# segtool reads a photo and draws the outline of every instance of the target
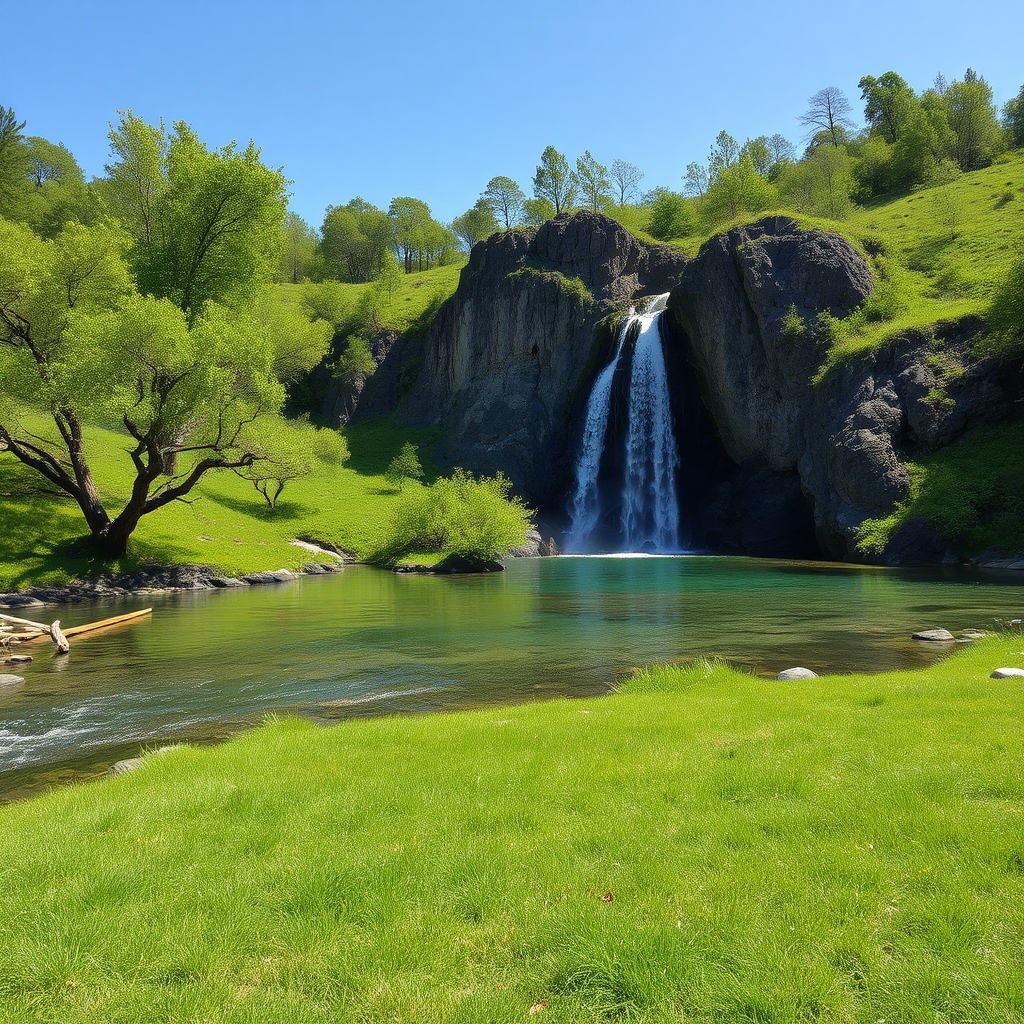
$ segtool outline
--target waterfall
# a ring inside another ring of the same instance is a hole
[[[617,528],[624,551],[675,552],[680,550],[678,498],[674,479],[680,460],[674,435],[667,376],[659,322],[668,294],[656,297],[643,314],[630,313],[619,334],[615,357],[597,378],[588,403],[582,441],[576,467],[576,485],[570,505],[571,525],[564,545],[569,552],[587,551],[596,528],[618,514]],[[630,362],[622,477],[613,501],[604,509],[599,481],[601,465],[609,442],[609,422],[616,390],[613,386],[616,373],[627,356]]]

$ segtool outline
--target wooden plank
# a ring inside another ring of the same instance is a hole
[[[135,620],[151,613],[153,608],[147,608],[91,623],[68,628],[63,631],[66,637],[78,635],[105,627]]]

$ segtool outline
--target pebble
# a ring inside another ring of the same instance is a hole
[[[990,678],[997,679],[1016,677],[1024,677],[1024,669],[1011,667],[996,668],[990,675]]]
[[[817,674],[811,670],[803,667],[795,667],[784,670],[777,675],[777,680],[786,680],[809,679],[818,678]]]

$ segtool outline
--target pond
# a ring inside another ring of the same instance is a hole
[[[885,569],[843,565],[697,556],[514,559],[503,574],[460,577],[398,575],[364,566],[274,586],[169,594],[62,608],[64,627],[152,605],[152,618],[76,640],[68,657],[54,658],[51,647],[33,646],[34,663],[16,671],[26,679],[18,689],[0,689],[0,799],[16,799],[61,781],[104,774],[113,762],[167,742],[216,742],[272,713],[305,715],[326,723],[350,717],[447,709],[604,693],[634,666],[715,655],[768,677],[797,664],[825,673],[921,666],[949,649],[910,640],[912,631],[933,627],[984,629],[1024,613],[1024,586],[1019,575]]]

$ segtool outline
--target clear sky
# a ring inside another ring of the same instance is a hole
[[[778,132],[799,143],[798,118],[811,94],[828,85],[842,89],[860,115],[858,80],[894,69],[920,92],[941,72],[951,81],[971,66],[991,84],[999,108],[1024,85],[1024,2],[1020,0],[803,0],[695,2],[688,0],[526,0],[498,3],[487,0],[335,0],[46,0],[0,0],[0,101],[28,123],[24,132],[66,144],[89,176],[101,174],[107,157],[106,132],[118,109],[130,109],[147,121],[185,119],[211,147],[254,139],[267,163],[282,168],[291,181],[292,209],[317,227],[327,206],[360,196],[384,208],[396,194],[425,199],[438,219],[449,220],[473,204],[492,175],[509,175],[527,192],[543,147],[551,143],[573,160],[588,149],[604,164],[621,157],[645,171],[644,189],[660,184],[679,189],[687,161],[705,159],[715,135],[723,128],[738,139]]]

